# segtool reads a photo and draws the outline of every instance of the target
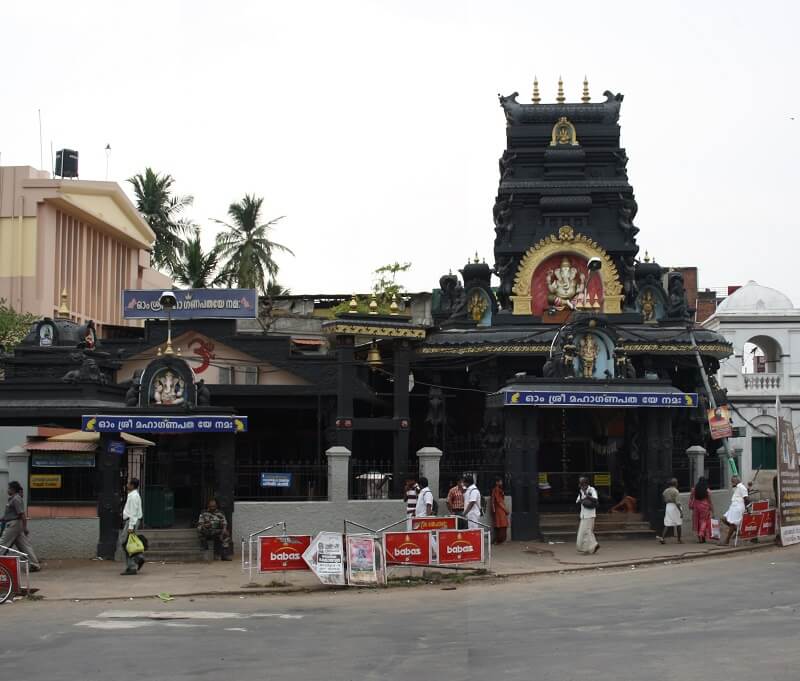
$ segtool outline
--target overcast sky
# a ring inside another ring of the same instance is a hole
[[[0,149],[3,165],[40,164],[38,109],[42,111],[45,166],[49,167],[50,145],[78,149],[82,179],[105,179],[107,143],[112,147],[109,178],[119,182],[148,166],[175,176],[178,190],[196,197],[190,216],[202,226],[209,244],[216,229],[209,218],[224,218],[228,205],[248,192],[265,196],[265,218],[287,215],[273,235],[297,254],[280,258],[280,281],[297,293],[368,290],[374,268],[397,259],[414,263],[404,282],[411,290],[431,290],[442,273],[461,268],[475,251],[492,263],[492,206],[498,183],[497,160],[504,148],[505,122],[496,94],[520,91],[520,101],[529,101],[533,74],[538,75],[544,101],[554,101],[559,73],[569,100],[578,101],[586,73],[594,101],[607,89],[625,94],[621,117],[623,143],[630,158],[627,170],[639,204],[639,243],[663,265],[698,265],[701,288],[756,281],[783,290],[800,305],[797,160],[800,147],[798,4],[793,2],[471,2],[465,1],[337,2],[57,2],[12,0],[0,5],[3,59]]]

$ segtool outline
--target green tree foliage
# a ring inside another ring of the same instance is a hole
[[[184,243],[182,238],[189,227],[189,223],[180,218],[180,213],[193,202],[193,197],[175,195],[172,190],[174,179],[171,175],[157,173],[148,167],[143,174],[137,174],[127,180],[133,187],[136,200],[136,207],[154,232],[156,237],[151,256],[153,266],[162,270],[171,270],[180,257]]]
[[[243,199],[230,205],[228,211],[230,222],[214,220],[226,229],[217,236],[217,246],[220,256],[224,261],[222,267],[223,278],[229,286],[238,286],[244,288],[255,288],[262,293],[266,293],[269,282],[276,280],[279,268],[274,259],[274,253],[278,251],[294,255],[290,248],[270,240],[270,233],[274,225],[285,216],[282,216],[260,224],[260,214],[264,198],[246,195]]]
[[[392,298],[395,294],[398,298],[405,292],[405,287],[397,282],[397,275],[408,271],[413,264],[409,262],[402,263],[396,262],[379,267],[374,271],[375,279],[373,286],[373,291],[376,295],[379,305],[390,305]]]
[[[37,319],[34,315],[16,312],[14,308],[7,304],[5,299],[0,298],[0,348],[6,352],[10,352],[15,346],[19,344],[29,331],[31,326]]]
[[[173,279],[179,284],[192,288],[206,288],[218,286],[225,283],[225,278],[223,274],[217,272],[219,257],[219,251],[215,245],[209,252],[204,252],[201,244],[199,227],[194,226],[194,238],[188,238],[184,241],[179,254],[171,269]]]

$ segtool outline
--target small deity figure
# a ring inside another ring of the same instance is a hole
[[[477,290],[471,295],[468,307],[468,311],[471,319],[476,322],[480,322],[488,308],[488,304],[482,294]]]
[[[641,300],[641,310],[644,322],[650,322],[655,321],[655,314],[656,308],[655,299],[651,290],[647,289],[643,294]]]
[[[585,275],[572,265],[571,261],[565,256],[556,270],[548,270],[546,274],[546,281],[549,293],[547,300],[557,310],[568,308],[572,310],[576,309],[576,305],[585,292]]]
[[[582,376],[585,378],[592,378],[594,375],[596,360],[599,354],[599,347],[592,334],[587,333],[582,338],[580,344],[579,356],[581,360],[582,368]]]
[[[156,404],[167,405],[175,405],[184,403],[184,393],[185,385],[183,380],[170,371],[166,371],[163,375],[159,376],[155,381],[153,399]]]

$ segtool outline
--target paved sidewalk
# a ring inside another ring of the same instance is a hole
[[[311,572],[293,572],[283,573],[253,574],[253,583],[249,584],[248,572],[242,572],[241,561],[202,563],[146,563],[140,574],[129,577],[119,575],[124,566],[118,562],[90,560],[51,560],[43,562],[43,572],[31,574],[31,588],[38,589],[37,595],[49,600],[72,600],[138,598],[168,594],[172,597],[183,596],[225,594],[241,594],[298,591],[323,588]],[[527,542],[513,542],[493,547],[491,574],[500,577],[558,573],[589,569],[626,567],[728,555],[758,549],[771,549],[773,542],[749,543],[734,549],[694,543],[662,545],[655,541],[618,540],[605,542],[598,554],[587,556],[577,554],[572,543],[555,544]],[[410,569],[398,568],[393,575],[400,577],[410,574]],[[413,574],[422,575],[418,568]]]

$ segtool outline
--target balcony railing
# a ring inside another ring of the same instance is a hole
[[[753,374],[743,374],[744,384],[745,391],[760,392],[775,392],[781,389],[781,375],[773,373],[753,373]]]

